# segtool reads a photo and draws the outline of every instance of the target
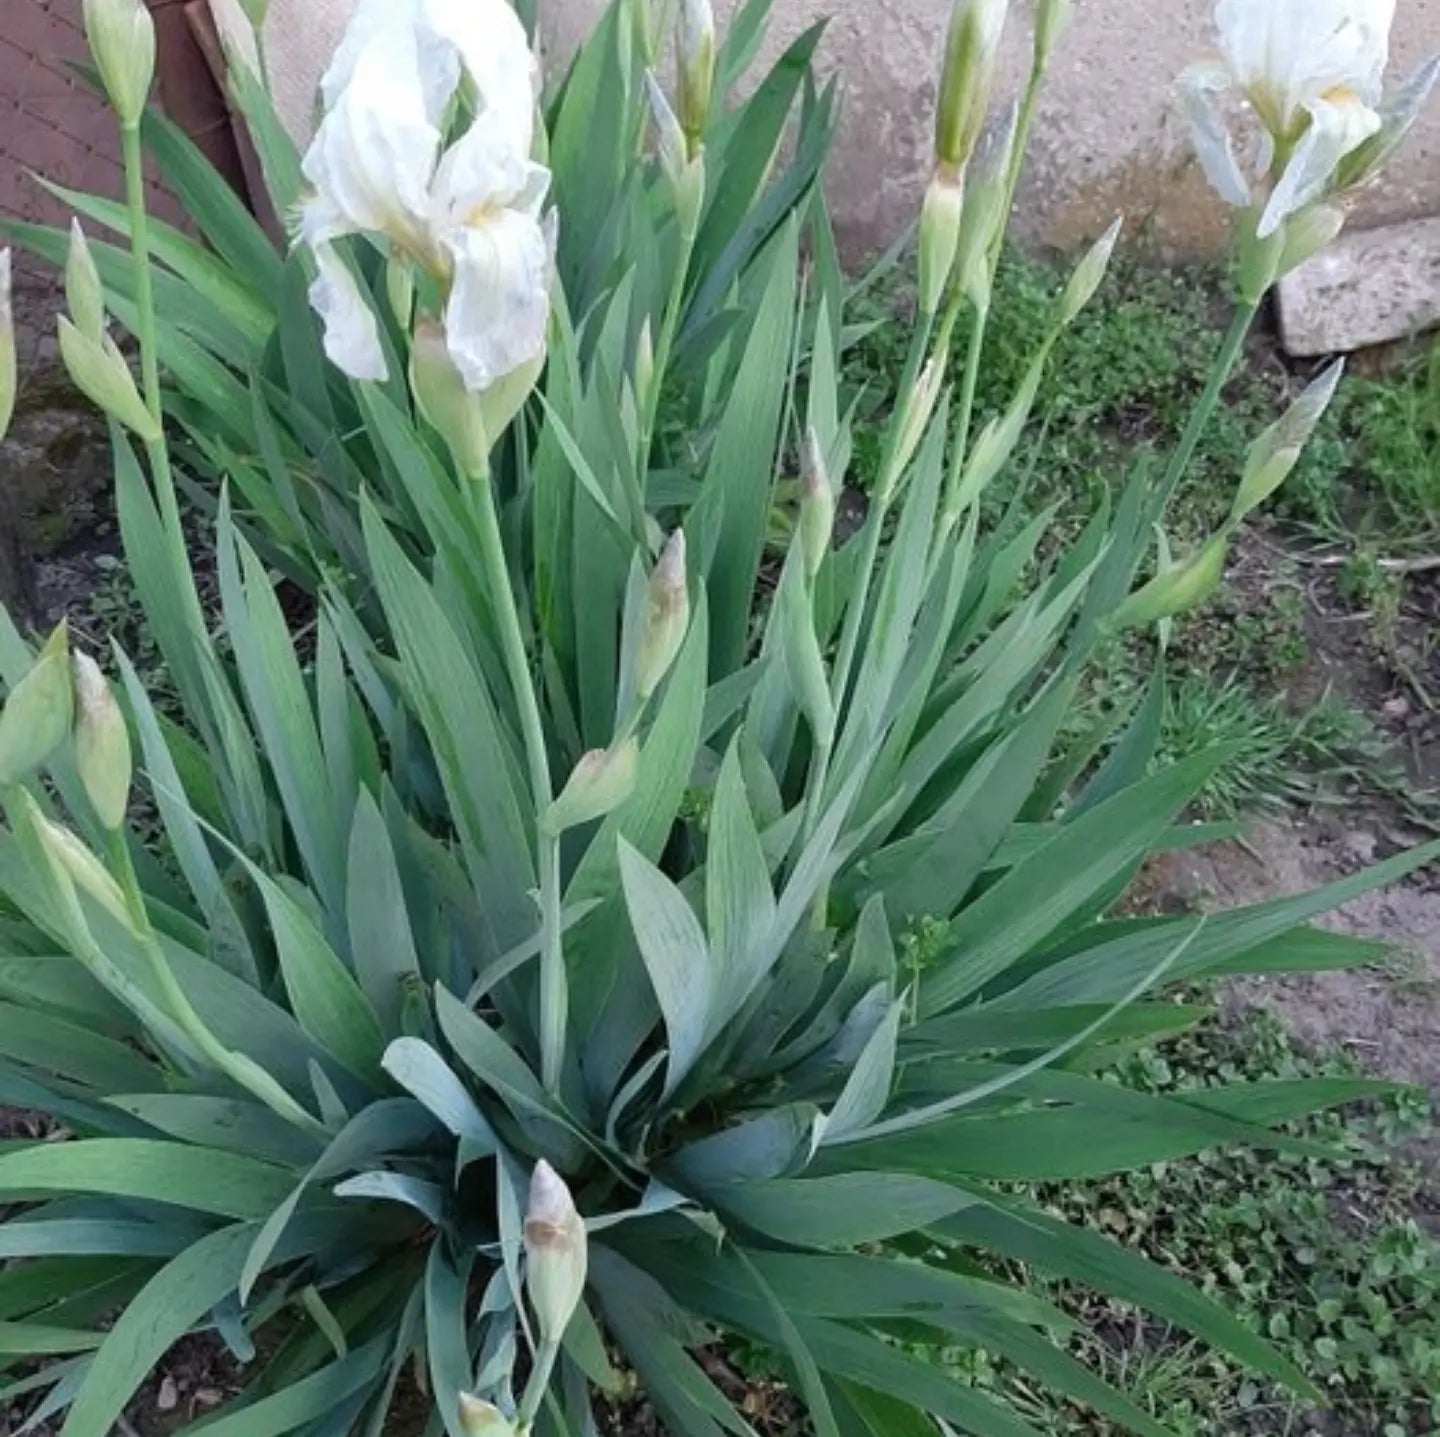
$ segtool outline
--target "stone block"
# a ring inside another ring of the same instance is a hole
[[[1440,325],[1440,217],[1346,233],[1328,250],[1288,276],[1279,287],[1280,326],[1284,348],[1297,358],[1348,352],[1410,336]]]

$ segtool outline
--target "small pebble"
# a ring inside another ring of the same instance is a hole
[[[156,1406],[159,1411],[166,1412],[174,1410],[178,1405],[179,1395],[177,1386],[173,1378],[167,1375],[162,1381],[156,1397]]]

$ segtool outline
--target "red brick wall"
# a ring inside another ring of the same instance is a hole
[[[0,0],[0,215],[51,224],[68,222],[68,213],[33,180],[32,170],[68,187],[122,197],[123,184],[118,137],[112,114],[70,70],[71,64],[89,61],[81,20],[81,0]],[[17,251],[17,306],[22,354],[34,354],[42,334],[50,328],[46,310],[53,308],[54,276],[46,265]],[[152,181],[151,197],[155,211],[174,219],[174,205]]]

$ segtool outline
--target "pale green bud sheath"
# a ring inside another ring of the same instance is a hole
[[[1047,68],[1055,47],[1069,22],[1073,8],[1073,0],[1039,0],[1035,23],[1035,57],[1037,68],[1043,71]]]
[[[0,249],[0,440],[5,437],[13,417],[18,387],[18,367],[12,304],[12,257],[9,248]]]
[[[411,349],[410,378],[412,393],[420,413],[447,444],[457,468],[465,478],[480,479],[487,473],[489,448],[479,396],[469,391],[450,354],[444,326],[430,320],[421,320],[416,326]]]
[[[647,406],[652,397],[656,379],[656,360],[651,320],[647,315],[637,340],[634,367],[634,386],[637,399],[643,408]]]
[[[646,625],[636,662],[636,693],[642,703],[649,701],[678,657],[690,625],[690,603],[688,590],[686,541],[683,530],[677,529],[667,543],[649,581]]]
[[[964,180],[962,175],[943,165],[937,169],[926,194],[922,209],[919,246],[920,303],[924,313],[932,316],[937,313],[954,270],[959,243],[964,205]]]
[[[516,1437],[517,1429],[497,1406],[470,1393],[461,1392],[458,1399],[460,1425],[467,1437]]]
[[[1062,326],[1069,326],[1088,305],[1104,280],[1123,226],[1123,217],[1117,217],[1110,227],[1085,255],[1073,273],[1062,298],[1059,320]]]
[[[34,819],[36,830],[51,862],[66,874],[78,892],[85,895],[128,928],[133,927],[124,894],[119,884],[101,862],[74,833],[47,819],[37,812]]]
[[[547,1161],[541,1160],[533,1170],[524,1224],[525,1282],[542,1346],[558,1346],[580,1302],[587,1276],[588,1252],[586,1230],[567,1186]]]
[[[832,546],[836,508],[835,491],[830,479],[820,439],[812,426],[807,430],[802,457],[802,492],[799,531],[807,577],[813,581],[818,574]]]
[[[0,712],[0,789],[22,782],[32,776],[64,742],[70,732],[74,703],[67,630],[63,622],[53,633],[28,674],[14,687]]]
[[[639,764],[639,744],[632,736],[607,750],[594,750],[582,756],[565,787],[541,819],[543,829],[549,834],[557,834],[607,816],[627,800],[634,790]]]
[[[681,0],[677,40],[679,119],[687,144],[689,158],[695,158],[702,149],[712,107],[717,58],[715,23],[710,0]]]
[[[1306,389],[1279,420],[1260,435],[1250,449],[1245,469],[1228,521],[1235,525],[1269,499],[1289,477],[1313,433],[1332,401],[1344,372],[1345,362],[1340,360],[1327,367]]]
[[[114,831],[123,825],[128,807],[133,769],[131,747],[125,720],[98,665],[87,654],[77,653],[71,658],[75,700],[75,760],[82,785],[104,828]]]
[[[964,170],[982,131],[993,88],[1000,41],[1007,16],[1008,0],[956,0],[947,36],[936,121],[935,152],[937,163],[956,173]]]
[[[680,121],[654,74],[646,71],[646,84],[652,119],[655,128],[657,153],[670,184],[682,235],[688,241],[692,241],[697,231],[705,194],[705,166],[702,152],[692,152]]]
[[[1223,580],[1228,549],[1228,532],[1222,531],[1211,539],[1190,559],[1160,573],[1146,585],[1127,599],[1114,614],[1111,623],[1116,630],[1150,625],[1189,612],[1207,601],[1218,589]]]
[[[147,444],[158,444],[162,436],[161,424],[141,397],[124,356],[107,334],[98,342],[90,340],[64,315],[58,319],[59,346],[67,371],[78,389],[107,415],[134,432]]]
[[[142,117],[154,79],[156,52],[154,24],[142,0],[84,0],[83,13],[87,40],[107,94],[123,128],[134,129]]]
[[[64,273],[65,294],[70,317],[82,336],[98,347],[105,337],[106,320],[102,284],[79,219],[72,219],[70,241]]]
[[[966,173],[961,228],[957,247],[956,280],[973,308],[988,312],[993,290],[993,255],[1005,225],[1008,180],[1019,119],[1019,103],[1012,102],[985,128]]]

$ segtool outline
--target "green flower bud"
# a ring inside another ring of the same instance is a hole
[[[994,83],[999,47],[1008,9],[1008,0],[956,0],[947,37],[936,122],[935,151],[937,162],[959,173],[966,166],[984,125]]]
[[[72,657],[72,674],[75,698],[75,751],[77,771],[87,795],[105,829],[116,830],[123,826],[128,806],[132,776],[132,755],[126,722],[98,665],[87,654],[75,653]]]
[[[134,128],[141,120],[154,78],[156,45],[153,22],[143,0],[84,0],[83,10],[86,36],[106,91],[123,127]]]
[[[459,470],[467,477],[480,478],[487,472],[489,450],[480,397],[467,390],[463,378],[450,356],[444,328],[432,320],[421,320],[416,326],[412,343],[410,363],[411,390],[420,413],[446,443]]]
[[[1047,68],[1055,46],[1070,20],[1074,0],[1039,0],[1035,23],[1034,49],[1036,66],[1042,71]]]
[[[1060,310],[1060,325],[1069,326],[1091,301],[1107,273],[1123,224],[1123,217],[1117,217],[1107,231],[1090,249],[1073,272],[1062,298]]]
[[[1238,523],[1272,496],[1292,472],[1313,432],[1332,401],[1345,368],[1344,360],[1339,360],[1327,367],[1306,389],[1279,420],[1260,435],[1250,448],[1244,472],[1230,515],[1231,523]]]
[[[1048,345],[1036,356],[1004,415],[987,423],[975,443],[948,516],[952,523],[972,503],[977,500],[1011,460],[1033,410],[1049,353]]]
[[[686,543],[683,531],[677,528],[666,545],[650,579],[646,625],[636,660],[636,693],[641,702],[649,702],[677,658],[689,630],[690,608],[686,562]]]
[[[922,313],[932,316],[938,311],[953,272],[958,249],[964,204],[964,180],[958,173],[942,168],[936,171],[923,202],[919,244],[920,302]]]
[[[72,320],[82,336],[97,346],[103,342],[106,330],[106,319],[102,284],[84,233],[78,219],[73,219],[64,277],[67,306]]]
[[[633,737],[613,748],[588,752],[580,760],[563,790],[542,817],[542,829],[552,836],[604,817],[622,805],[634,790],[639,767],[639,744]]]
[[[812,581],[819,572],[832,546],[836,508],[835,492],[830,479],[818,433],[812,427],[807,430],[802,458],[802,493],[799,531],[807,575]]]
[[[1189,560],[1160,573],[1145,586],[1127,599],[1114,614],[1112,624],[1115,629],[1146,626],[1175,617],[1202,605],[1216,592],[1223,580],[1228,550],[1228,533],[1221,531]]]
[[[13,319],[11,274],[12,264],[11,250],[0,248],[0,440],[5,437],[13,417],[18,387],[18,362]]]
[[[917,450],[929,425],[941,392],[945,375],[946,357],[939,353],[927,361],[906,404],[893,458],[885,476],[884,493],[878,497],[888,500],[897,482],[907,469]]]
[[[693,159],[701,150],[711,111],[717,60],[715,23],[710,0],[681,0],[677,48],[679,120],[687,142],[689,156]]]
[[[958,281],[968,300],[978,310],[988,310],[991,301],[993,281],[993,256],[1008,219],[1006,204],[1009,172],[1018,125],[1019,105],[1013,101],[986,129],[979,142],[966,176],[964,204],[957,250],[956,270]]]
[[[39,769],[64,742],[70,733],[74,704],[66,625],[57,627],[29,672],[13,689],[0,712],[0,788],[23,782]]]
[[[656,380],[655,367],[656,363],[651,322],[648,315],[643,324],[637,341],[634,368],[634,386],[637,399],[642,407],[647,406],[652,398]]]
[[[463,1392],[459,1394],[458,1404],[461,1428],[470,1437],[515,1437],[517,1429],[498,1407],[469,1393]]]
[[[64,315],[58,319],[59,342],[62,358],[72,380],[80,391],[110,417],[134,432],[146,443],[156,443],[162,436],[162,429],[141,398],[127,362],[113,340],[106,334],[98,343],[88,338]]]
[[[526,1285],[542,1344],[558,1345],[582,1297],[587,1275],[587,1233],[566,1185],[550,1165],[542,1159],[533,1171],[524,1226],[524,1245],[526,1257]]]
[[[100,861],[72,832],[44,817],[37,809],[33,815],[35,830],[55,873],[80,893],[88,897],[128,927],[130,920],[123,893],[119,885]]]
[[[795,697],[818,743],[827,746],[833,742],[836,718],[829,680],[815,627],[811,600],[799,578],[798,572],[791,571],[783,581],[780,595],[783,650],[785,665]]]
[[[702,153],[692,153],[681,124],[653,73],[646,71],[647,92],[657,137],[657,152],[662,166],[670,182],[681,233],[687,240],[692,240],[697,232],[705,195],[706,173]]]

